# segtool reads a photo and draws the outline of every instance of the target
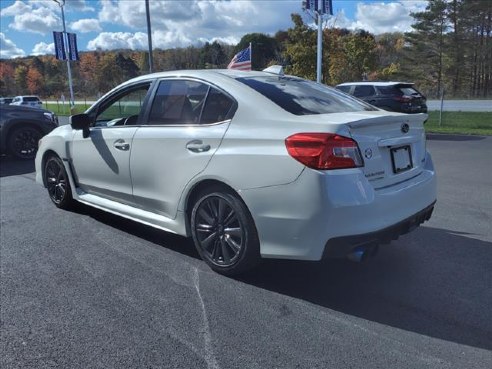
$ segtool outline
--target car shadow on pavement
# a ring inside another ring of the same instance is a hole
[[[35,172],[35,167],[34,160],[23,160],[14,158],[7,156],[2,155],[0,158],[0,177],[4,177],[16,175],[20,175]]]
[[[419,334],[480,348],[492,350],[492,243],[466,237],[450,231],[426,227],[422,227],[414,232],[382,248],[376,257],[359,264],[343,260],[330,260],[320,263],[271,260],[263,263],[260,268],[237,279],[245,283],[357,317]]]
[[[477,141],[484,140],[487,136],[472,135],[450,134],[438,134],[428,133],[426,136],[427,140],[444,141],[452,141],[456,142],[469,141]]]
[[[185,237],[168,232],[128,219],[79,203],[77,203],[72,211],[84,215],[89,216],[95,220],[108,226],[114,228],[132,235],[152,243],[180,253],[189,257],[201,260],[200,256],[196,250],[192,241]]]

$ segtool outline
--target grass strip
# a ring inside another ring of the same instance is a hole
[[[485,135],[492,135],[492,112],[451,112],[447,111],[442,113],[441,125],[439,125],[439,111],[431,111],[429,114],[429,118],[425,126],[427,132],[437,133],[460,134]]]

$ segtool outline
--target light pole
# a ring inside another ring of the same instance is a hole
[[[146,10],[147,27],[148,37],[149,57],[149,72],[152,73],[153,71],[153,62],[152,45],[151,26],[150,19],[149,0],[145,0]]]
[[[63,29],[63,42],[65,50],[68,52],[68,36],[66,30],[65,22],[64,11],[65,0],[52,0],[55,2],[60,6],[62,15]],[[72,81],[71,68],[70,63],[70,59],[67,55],[67,66],[69,83],[70,95],[70,104],[72,110],[74,106],[74,97]]]

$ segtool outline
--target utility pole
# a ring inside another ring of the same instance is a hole
[[[153,62],[152,43],[151,26],[150,17],[149,4],[149,0],[145,0],[146,9],[147,27],[148,38],[149,56],[149,73],[153,73]]]
[[[63,29],[63,42],[65,50],[69,50],[68,40],[68,36],[66,30],[64,11],[65,0],[52,0],[54,1],[60,6],[62,15]],[[67,56],[67,67],[69,83],[70,97],[70,104],[72,110],[74,106],[74,97],[72,79],[70,60],[69,56],[68,58]]]
[[[322,71],[322,33],[323,35],[322,26],[322,15],[320,10],[319,9],[315,12],[317,19],[318,24],[317,45],[317,83],[321,83]]]
[[[314,20],[317,24],[317,83],[321,83],[322,77],[322,61],[323,31],[322,27],[323,23],[323,15],[332,15],[333,11],[332,0],[302,0],[302,6],[303,10],[307,12]]]

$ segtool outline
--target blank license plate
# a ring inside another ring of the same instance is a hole
[[[391,149],[391,155],[394,173],[400,173],[407,170],[411,169],[413,167],[411,155],[411,149],[409,145]]]

